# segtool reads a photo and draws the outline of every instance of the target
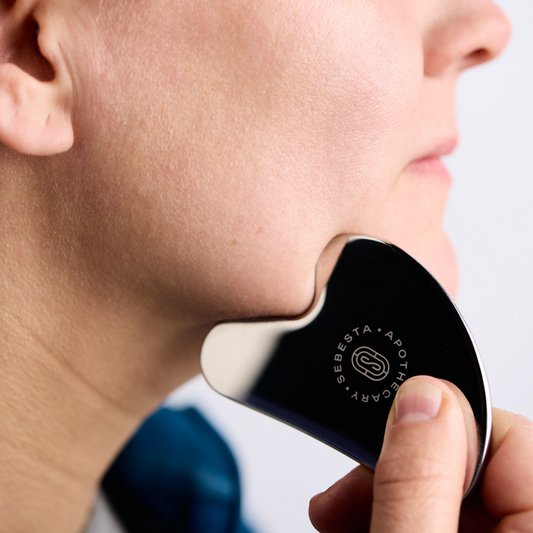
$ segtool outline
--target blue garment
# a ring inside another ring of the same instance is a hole
[[[227,445],[213,428],[195,408],[179,411],[163,407],[145,422],[117,458],[104,478],[102,486],[109,501],[129,533],[251,533],[242,522],[240,514],[240,487],[237,467],[233,456]]]

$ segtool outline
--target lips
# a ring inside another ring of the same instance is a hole
[[[421,157],[413,160],[405,167],[404,171],[409,173],[439,176],[447,179],[451,179],[448,170],[442,161],[441,157],[452,153],[455,149],[458,143],[456,136],[440,144]]]
[[[429,156],[410,162],[405,168],[405,172],[419,174],[425,174],[439,176],[446,178],[451,178],[447,168],[441,160],[440,157],[433,156]]]

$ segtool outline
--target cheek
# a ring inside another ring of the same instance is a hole
[[[314,79],[320,82],[313,84],[308,113],[312,116],[312,102],[325,102],[329,107],[322,108],[324,114],[318,116],[319,124],[313,131],[320,133],[322,142],[315,166],[323,180],[318,181],[337,202],[339,230],[348,231],[366,219],[368,211],[378,209],[406,162],[405,157],[412,149],[413,138],[416,134],[410,125],[419,99],[423,77],[423,56],[416,19],[403,2],[368,2],[354,10],[352,2],[341,2],[332,7],[326,18],[331,26],[322,37],[328,43],[317,51],[317,72]]]
[[[251,3],[243,0],[199,4],[176,0],[167,28],[150,30],[148,13],[138,31],[130,27],[131,38],[142,38],[148,50],[140,62],[123,60],[111,93],[100,103],[108,124],[95,117],[86,120],[101,132],[98,160],[109,162],[109,168],[102,170],[102,182],[113,174],[118,208],[108,216],[116,218],[113,254],[125,250],[137,269],[131,275],[161,289],[161,293],[185,294],[216,312],[223,309],[227,315],[299,314],[309,305],[314,293],[315,264],[330,240],[340,233],[366,230],[396,176],[406,144],[406,124],[415,105],[422,68],[421,47],[416,41],[416,29],[402,10],[404,2],[295,1]],[[109,53],[129,59],[129,45],[123,50],[113,48]],[[119,140],[108,132],[122,132]],[[104,197],[96,200],[107,205]]]

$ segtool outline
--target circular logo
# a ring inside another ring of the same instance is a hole
[[[400,386],[409,376],[408,352],[401,339],[393,330],[380,327],[376,325],[367,324],[353,328],[345,334],[336,347],[333,358],[334,364],[333,368],[337,384],[344,389],[345,393],[354,401],[370,405],[377,404],[387,401],[391,402]]]
[[[376,351],[369,347],[364,346],[356,349],[352,356],[352,364],[355,369],[372,381],[380,381],[384,379],[388,376],[390,370],[390,366],[387,359]]]

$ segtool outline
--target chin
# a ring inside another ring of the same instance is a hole
[[[434,275],[452,298],[456,300],[459,287],[459,273],[458,266],[454,249],[451,243],[448,241],[448,251],[440,258],[438,267],[436,266]]]
[[[405,251],[409,253],[431,272],[431,273],[454,300],[457,296],[459,281],[459,274],[455,251],[452,244],[447,235],[443,232],[439,237],[431,240],[431,242],[419,243],[403,246],[399,244]]]

